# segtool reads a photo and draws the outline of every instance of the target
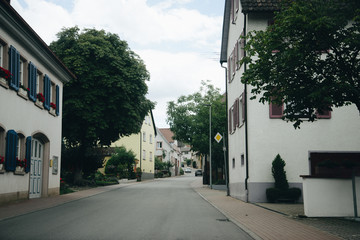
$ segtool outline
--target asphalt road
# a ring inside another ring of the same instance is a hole
[[[198,195],[189,185],[194,179],[193,173],[182,177],[163,179],[141,183],[118,189],[68,203],[59,206],[9,219],[0,222],[0,239],[25,239],[29,240],[54,239],[156,239],[166,240],[171,239],[177,240],[188,239],[194,239],[198,240],[205,239],[247,240],[252,238],[234,224],[227,220],[225,216]]]

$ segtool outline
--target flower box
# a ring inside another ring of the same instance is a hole
[[[1,77],[0,78],[0,85],[4,87],[4,88],[8,88],[8,85],[7,80]]]
[[[38,99],[36,99],[35,105],[41,109],[44,109],[43,104],[43,102]]]
[[[4,164],[0,164],[0,173],[4,173],[5,172],[5,168]]]
[[[27,94],[28,93],[27,90],[22,89],[24,88],[19,88],[18,93],[18,95],[27,100],[28,99]]]
[[[14,174],[17,175],[24,175],[25,174],[24,167],[20,166],[16,166],[16,168]]]
[[[54,116],[56,116],[56,111],[55,113],[56,110],[52,108],[50,108],[49,113]]]

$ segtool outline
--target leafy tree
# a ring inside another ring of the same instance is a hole
[[[86,150],[97,145],[108,145],[120,137],[139,132],[144,118],[154,104],[145,97],[148,90],[146,83],[149,78],[149,74],[142,60],[128,46],[126,42],[122,40],[115,34],[107,33],[103,30],[86,29],[81,32],[78,27],[66,28],[57,34],[58,40],[51,43],[50,47],[55,53],[78,78],[64,85],[63,104],[63,134],[67,148],[78,147],[83,155],[78,158],[77,171],[82,172],[85,156]]]
[[[202,81],[200,89],[198,92],[185,96],[180,96],[176,102],[174,101],[168,102],[167,111],[167,121],[171,129],[174,133],[174,138],[185,143],[191,145],[192,150],[201,154],[209,154],[209,104],[211,104],[211,116],[212,134],[211,138],[212,144],[212,157],[213,169],[223,166],[223,155],[222,144],[218,144],[214,139],[215,133],[223,133],[227,132],[226,111],[224,96],[220,93],[220,89],[216,88],[208,82]]]
[[[115,154],[113,154],[111,158],[108,161],[105,168],[105,173],[108,174],[115,174],[122,178],[122,177],[131,178],[135,178],[134,168],[135,162],[135,155],[131,150],[127,151],[125,147],[122,146],[115,149]]]
[[[320,112],[347,105],[355,104],[360,112],[360,59],[359,55],[360,47],[360,2],[356,0],[284,0],[280,11],[275,13],[274,24],[270,26],[264,31],[253,31],[247,36],[245,49],[248,55],[240,62],[248,65],[248,70],[243,74],[242,82],[252,85],[253,100],[260,94],[260,103],[271,102],[277,104],[285,103],[284,119],[294,122],[294,127],[299,128],[303,117],[313,122],[316,118],[316,111]]]

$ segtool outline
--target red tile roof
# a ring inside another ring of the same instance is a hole
[[[173,135],[174,137],[174,133],[169,129],[171,128],[159,128],[159,130],[161,133],[166,139],[169,143],[173,143],[174,142]]]

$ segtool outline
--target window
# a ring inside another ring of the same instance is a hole
[[[147,151],[143,150],[143,155],[142,159],[145,160],[146,160],[146,152]]]
[[[18,91],[19,87],[19,81],[20,75],[19,77],[20,69],[20,55],[18,51],[12,46],[10,46],[9,55],[9,71],[11,72],[12,76],[10,83],[10,88],[14,89],[14,90]]]
[[[46,110],[50,110],[51,93],[51,81],[48,75],[45,74],[43,84],[44,82],[44,96],[45,98],[44,107]]]
[[[158,149],[162,149],[162,142],[157,142],[156,148]]]
[[[231,0],[231,19],[233,24],[235,24],[235,22],[237,18],[237,14],[239,10],[239,0]]]
[[[232,168],[235,168],[235,158],[233,158],[232,161]]]
[[[270,102],[270,118],[282,118],[283,116],[283,111],[284,109],[283,104],[279,105],[278,105],[274,103]]]
[[[8,53],[8,47],[6,42],[1,39],[0,40],[0,66],[6,69],[8,68],[8,64],[7,66],[8,61],[7,56],[8,56],[7,51]]]
[[[241,94],[239,98],[238,111],[238,116],[239,114],[238,119],[239,119],[238,124],[239,127],[242,126],[242,125],[245,121],[245,105],[244,94],[245,93]]]
[[[19,86],[24,86],[24,61],[21,57],[20,59],[19,76]]]
[[[16,159],[18,147],[17,148],[18,142],[18,137],[17,133],[13,130],[9,130],[6,135],[6,145],[5,164],[5,169],[8,171],[15,171],[16,167]]]
[[[152,144],[153,140],[152,138],[152,134],[150,134],[149,139],[150,144]]]
[[[37,83],[38,77],[37,70],[35,65],[31,62],[29,62],[28,67],[28,81],[29,95],[28,93],[30,100],[31,100],[35,102],[36,100],[36,96],[38,88],[38,81]]]
[[[16,152],[16,157],[21,160],[23,160],[25,157],[25,150],[24,152],[25,146],[25,138],[22,134],[18,134],[16,149],[17,149]]]
[[[143,142],[146,142],[146,132],[143,132]]]
[[[233,107],[232,107],[227,111],[229,111],[228,116],[228,122],[229,120],[228,125],[228,129],[230,134],[233,133]]]
[[[152,156],[152,152],[149,152],[149,160],[152,161],[153,160]]]
[[[241,154],[241,166],[244,166],[244,154]]]

